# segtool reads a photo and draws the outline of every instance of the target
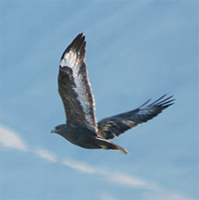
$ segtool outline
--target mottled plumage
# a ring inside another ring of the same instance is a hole
[[[59,134],[74,144],[89,149],[112,149],[125,154],[129,153],[125,149],[107,139],[111,139],[132,128],[151,119],[159,114],[166,108],[173,104],[172,96],[169,97],[163,96],[151,104],[148,104],[150,100],[138,108],[134,110],[124,113],[103,119],[97,123],[94,112],[94,99],[91,90],[90,84],[88,80],[85,61],[85,48],[86,44],[85,37],[81,32],[66,49],[62,55],[59,67],[58,86],[58,90],[63,102],[67,120],[66,124],[59,125],[52,131]]]

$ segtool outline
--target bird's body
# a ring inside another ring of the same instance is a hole
[[[62,55],[59,68],[58,85],[58,90],[63,102],[67,119],[66,124],[59,125],[52,131],[62,136],[72,143],[81,147],[91,149],[111,149],[125,154],[129,153],[125,149],[114,143],[109,141],[109,140],[134,127],[151,119],[157,115],[163,110],[173,104],[172,96],[165,98],[166,94],[151,104],[147,105],[148,101],[137,109],[124,113],[103,119],[97,123],[94,113],[94,99],[91,90],[90,84],[87,76],[86,65],[84,61],[85,57],[85,47],[86,45],[85,38],[81,32],[66,49]]]
[[[100,137],[93,131],[87,128],[83,127],[73,127],[68,124],[63,124],[56,127],[55,128],[52,132],[56,132],[75,145],[77,145],[84,148],[91,149],[112,149],[120,152],[126,154],[128,153],[125,149],[116,144],[109,141]]]
[[[96,133],[87,128],[83,127],[73,127],[67,124],[62,124],[60,126],[65,134],[63,135],[62,136],[69,141],[74,144],[80,146],[84,148],[90,148],[88,149],[97,148],[95,143],[94,142],[97,135],[96,134]]]

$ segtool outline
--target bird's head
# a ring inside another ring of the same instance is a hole
[[[65,131],[67,125],[66,124],[62,124],[57,126],[50,132],[52,133],[56,133],[62,135],[63,135],[63,134]]]

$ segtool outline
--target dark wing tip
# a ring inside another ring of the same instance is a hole
[[[86,44],[85,37],[83,34],[84,33],[81,33],[76,36],[76,37],[66,49],[62,55],[61,57],[61,61],[64,58],[65,54],[69,52],[71,50],[76,51],[74,52],[79,52],[80,59],[83,59],[85,54],[85,48]]]
[[[150,101],[148,101],[140,107],[139,107],[138,111],[138,115],[137,120],[137,124],[143,122],[145,122],[153,118],[163,111],[165,109],[170,106],[174,104],[175,98],[174,100],[173,95],[168,97],[166,97],[166,94],[164,95],[155,101],[143,108],[144,105]]]
[[[162,96],[161,97],[152,103],[148,105],[148,107],[153,106],[161,108],[161,110],[162,110],[174,104],[175,99],[173,99],[173,95],[166,98],[165,98],[167,94],[166,94]],[[151,99],[150,99],[147,101],[138,108],[142,108],[143,107],[151,101]]]
[[[161,108],[162,110],[174,104],[175,98],[174,100],[173,95],[166,98],[163,97],[166,97],[167,94],[164,95],[149,105],[150,106],[155,106]]]

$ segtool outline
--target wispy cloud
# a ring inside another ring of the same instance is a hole
[[[36,154],[42,158],[43,158],[50,161],[57,162],[57,159],[55,155],[54,154],[42,149],[38,149],[34,151]]]
[[[17,133],[1,125],[0,126],[0,143],[5,147],[10,148],[14,148],[25,151],[34,153],[38,156],[44,159],[52,162],[56,162],[63,165],[66,165],[76,170],[80,171],[84,173],[91,173],[100,175],[105,177],[106,181],[108,181],[114,184],[120,185],[124,187],[128,187],[146,189],[146,192],[142,194],[145,195],[144,199],[163,199],[162,196],[167,197],[169,197],[165,199],[171,199],[175,200],[182,199],[188,199],[179,194],[161,189],[161,188],[153,183],[150,182],[145,180],[124,174],[102,169],[96,166],[93,166],[86,163],[81,162],[66,158],[62,159],[57,159],[57,156],[51,152],[48,151],[44,149],[38,149],[34,150],[33,148],[28,148],[28,146]],[[105,200],[106,199],[115,199],[115,198],[109,195],[103,195],[102,194],[101,199]]]
[[[19,136],[17,133],[1,125],[0,126],[0,142],[4,147],[8,147],[15,148],[21,150],[27,151],[28,150],[28,146],[25,143]]]
[[[118,199],[109,194],[102,194],[101,196],[101,200],[116,200]]]
[[[134,177],[122,174],[114,173],[112,173],[110,178],[109,181],[116,183],[120,185],[126,186],[128,187],[141,188],[153,190],[158,190],[158,187],[154,184],[153,184],[150,182],[148,182],[139,178]]]
[[[64,159],[63,162],[60,162],[63,164],[73,168],[81,171],[85,173],[98,173],[98,172],[94,167],[87,164],[75,161],[73,161],[70,159]]]

